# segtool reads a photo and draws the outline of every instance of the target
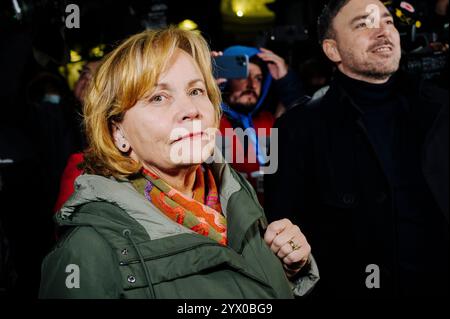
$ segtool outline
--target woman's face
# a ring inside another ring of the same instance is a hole
[[[123,120],[114,130],[114,138],[119,145],[122,139],[130,145],[130,155],[133,159],[142,163],[145,167],[155,168],[161,171],[171,171],[181,167],[204,162],[210,155],[214,146],[215,118],[215,110],[208,96],[203,76],[194,59],[187,53],[181,49],[177,49],[168,64],[167,68],[160,76],[153,91],[149,93],[147,97],[139,101],[125,113]]]

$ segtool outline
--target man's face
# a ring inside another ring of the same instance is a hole
[[[247,78],[230,80],[230,94],[228,98],[228,104],[233,105],[239,104],[249,108],[250,109],[254,107],[260,97],[263,75],[260,67],[253,63],[249,63],[249,75]]]
[[[350,0],[340,11],[335,18],[332,25],[336,39],[328,39],[324,41],[334,41],[336,51],[327,54],[337,65],[340,71],[353,78],[369,82],[378,83],[382,83],[388,80],[390,76],[398,70],[401,56],[400,37],[398,32],[393,23],[393,18],[387,9],[380,1],[374,0]]]

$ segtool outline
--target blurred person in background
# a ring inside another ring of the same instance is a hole
[[[264,205],[264,191],[262,165],[266,164],[267,160],[265,156],[270,148],[270,137],[275,118],[305,96],[303,87],[297,75],[289,68],[284,59],[268,49],[243,46],[232,46],[227,48],[223,52],[212,52],[216,56],[221,54],[225,56],[242,55],[247,55],[249,58],[248,77],[240,79],[229,79],[223,85],[222,96],[224,101],[222,108],[224,114],[220,123],[220,130],[222,134],[222,146],[225,154],[231,154],[231,165],[248,180],[257,192],[260,203]],[[244,141],[242,137],[235,135],[235,129],[247,130],[248,142]],[[280,101],[275,102],[267,98],[272,87]],[[275,114],[269,111],[268,103],[277,103]],[[264,139],[264,143],[259,142]],[[219,82],[223,82],[222,78]]]
[[[83,157],[82,151],[84,150],[87,144],[84,132],[83,123],[82,108],[84,104],[85,95],[88,87],[96,70],[100,64],[100,60],[97,59],[93,60],[88,60],[81,69],[80,76],[74,87],[74,95],[76,99],[74,102],[76,112],[73,114],[75,121],[75,127],[78,133],[78,142],[69,156],[66,163],[60,178],[58,195],[52,211],[57,212],[74,191],[74,181],[83,171],[82,167]]]

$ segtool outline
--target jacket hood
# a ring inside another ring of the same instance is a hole
[[[96,227],[107,228],[124,228],[120,221],[128,216],[109,218],[112,216],[104,216],[94,213],[86,213],[78,209],[84,205],[96,202],[104,202],[109,203],[120,208],[137,221],[146,231],[150,238],[155,239],[166,237],[182,233],[192,233],[193,231],[174,222],[166,216],[143,196],[136,191],[131,183],[127,179],[119,180],[113,177],[109,178],[97,175],[84,174],[78,177],[75,182],[75,192],[56,214],[55,218],[58,225],[63,226],[91,225]],[[216,163],[210,164],[214,176],[221,186],[220,199],[225,216],[228,201],[231,195],[241,189],[241,186],[231,173],[230,167],[226,164],[221,164]],[[113,225],[118,222],[121,225]]]

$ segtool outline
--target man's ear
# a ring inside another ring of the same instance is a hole
[[[119,150],[124,153],[128,153],[129,152],[131,147],[129,143],[125,137],[122,131],[122,130],[118,124],[114,123],[112,126],[112,131],[114,142],[114,143]]]
[[[337,45],[336,41],[332,39],[325,39],[322,43],[322,47],[324,52],[326,55],[332,62],[337,63],[341,62],[341,58]]]

